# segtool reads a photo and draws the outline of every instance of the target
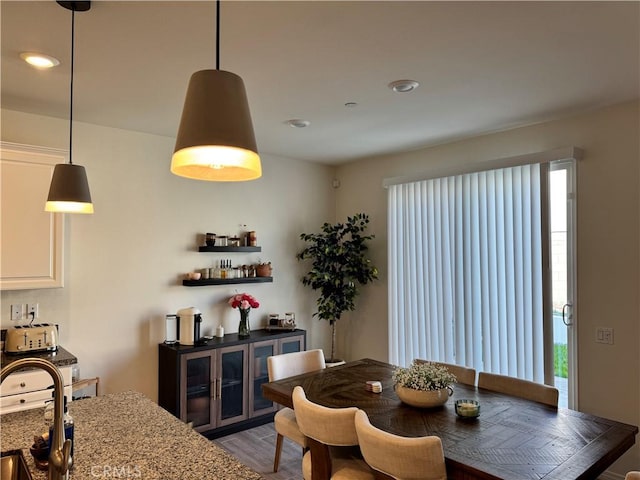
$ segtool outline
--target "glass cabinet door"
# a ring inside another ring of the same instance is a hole
[[[218,426],[221,426],[239,421],[248,417],[247,410],[247,387],[244,380],[248,377],[247,352],[247,345],[236,346],[218,349],[218,366],[219,402],[218,417],[219,421]]]
[[[277,354],[276,349],[276,340],[268,340],[270,341],[257,342],[251,345],[250,352],[251,365],[250,376],[250,385],[251,389],[250,394],[251,398],[250,407],[250,412],[251,416],[261,415],[275,410],[275,406],[273,402],[267,399],[262,396],[261,385],[268,382],[267,357]]]
[[[183,356],[181,366],[182,370],[181,381],[181,390],[185,397],[181,403],[181,413],[180,418],[187,423],[192,423],[193,428],[199,431],[214,427],[213,409],[214,385],[214,378],[213,358],[210,352],[204,354],[200,353],[188,354]]]
[[[284,338],[280,340],[279,352],[278,353],[282,354],[302,351],[305,350],[304,339],[304,335],[299,335],[301,336],[296,336]]]

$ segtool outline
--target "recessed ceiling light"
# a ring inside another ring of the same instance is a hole
[[[30,52],[20,52],[20,57],[32,66],[39,69],[44,69],[51,68],[60,64],[60,61],[54,57],[47,55],[38,53]]]
[[[299,119],[291,119],[286,122],[288,125],[294,128],[305,128],[309,126],[311,122],[307,120]]]
[[[419,85],[418,81],[408,80],[399,80],[389,83],[388,87],[397,93],[405,93],[410,92],[416,89]]]

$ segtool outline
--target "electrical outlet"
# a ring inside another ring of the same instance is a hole
[[[38,303],[34,303],[32,304],[28,304],[27,309],[27,315],[29,319],[37,319],[39,315],[39,305]]]
[[[22,304],[18,304],[14,305],[11,305],[11,320],[18,321],[22,320],[24,315],[24,305]]]
[[[610,344],[614,344],[614,333],[613,328],[603,327],[596,327],[596,343]]]

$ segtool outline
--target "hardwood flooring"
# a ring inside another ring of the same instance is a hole
[[[283,445],[278,472],[273,473],[273,463],[275,450],[276,433],[272,422],[255,428],[211,440],[216,444],[230,453],[243,463],[262,475],[263,478],[273,480],[302,480],[301,464],[302,458],[302,448],[297,444],[285,438]]]

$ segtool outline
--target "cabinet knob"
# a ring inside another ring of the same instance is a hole
[[[26,387],[26,383],[25,382],[21,382],[20,384],[20,388],[21,386],[22,388]]]
[[[27,401],[24,399],[20,399],[20,403],[23,404]]]

